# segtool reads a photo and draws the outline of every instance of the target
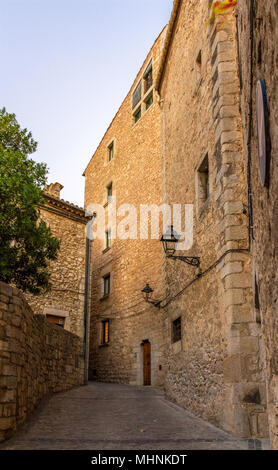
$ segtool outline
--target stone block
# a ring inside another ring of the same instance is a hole
[[[4,364],[3,366],[2,373],[3,375],[8,376],[17,376],[17,367],[14,365],[8,364]]]
[[[14,417],[10,417],[6,418],[4,417],[0,417],[0,431],[5,431],[13,428],[15,424],[15,420]]]
[[[7,284],[6,284],[2,282],[0,282],[0,294],[4,295],[10,298],[11,296],[12,298],[13,292],[13,288]]]
[[[229,106],[222,106],[220,109],[220,117],[223,118],[229,118],[233,117],[234,118],[238,116],[239,110],[238,112],[238,107],[235,105],[231,105]]]
[[[230,214],[242,214],[243,210],[243,203],[240,201],[235,201],[229,200],[224,203],[224,213],[225,215]]]
[[[218,71],[219,73],[226,72],[235,72],[236,74],[236,63],[234,62],[222,62],[218,64]]]
[[[248,239],[248,230],[246,226],[239,225],[237,226],[228,227],[225,231],[225,241],[238,240],[243,240]]]
[[[243,295],[244,290],[242,289],[229,289],[226,293],[224,298],[224,302],[227,307],[231,305],[239,305],[244,303],[244,293]]]
[[[226,131],[221,133],[221,145],[223,145],[226,143],[238,141],[240,141],[241,137],[241,133],[240,132],[236,130],[231,130],[233,131]]]
[[[222,280],[223,279],[228,275],[235,273],[241,273],[242,271],[242,263],[240,262],[230,262],[226,264],[225,264],[223,268],[220,272],[220,276]]]
[[[240,351],[243,353],[248,354],[257,353],[259,349],[259,346],[258,337],[255,337],[251,336],[249,337],[241,337],[240,340]]]
[[[228,324],[245,323],[253,322],[254,320],[254,313],[252,308],[251,305],[246,305],[242,304],[244,305],[232,305],[228,306],[226,313],[226,316]]]

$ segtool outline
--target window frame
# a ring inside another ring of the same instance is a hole
[[[172,344],[174,344],[181,341],[182,337],[182,317],[180,316],[173,320],[172,323]],[[178,325],[177,323],[178,321]]]
[[[137,84],[132,94],[132,109],[135,110],[137,106],[138,106],[142,99],[142,79],[140,79]],[[140,89],[140,98],[137,102],[136,94],[137,92],[139,96],[139,94],[138,90]]]
[[[115,151],[115,142],[116,141],[112,140],[107,147],[108,151],[108,163],[109,163],[114,159]],[[112,158],[111,155],[111,151],[112,153]]]
[[[106,186],[107,192],[107,201],[109,204],[110,199],[113,195],[113,182],[111,182]],[[111,194],[109,194],[109,193],[111,189]]]
[[[142,109],[140,104],[136,110],[133,115],[134,119],[134,124],[135,124],[141,119],[142,115]],[[138,114],[140,114],[140,115],[137,119]]]
[[[153,91],[153,89],[145,99],[144,101],[145,105],[145,110],[147,111],[152,106],[154,101]],[[152,100],[150,104],[148,106],[148,103],[150,99]]]
[[[141,76],[141,77],[137,83],[131,96],[131,101],[132,115],[133,125],[137,124],[137,123],[144,115],[149,108],[153,105],[155,98],[155,92],[153,70],[153,58],[151,57]],[[141,91],[140,100],[134,100],[134,97],[139,87]],[[151,80],[148,79],[150,73],[151,75]],[[152,102],[148,104],[148,102],[151,98]],[[145,85],[149,83],[149,86]]]
[[[153,85],[153,72],[152,59],[151,59],[148,64],[143,74],[143,82],[144,96],[152,89]],[[147,88],[148,82],[147,77],[148,79],[149,74],[151,74],[151,77],[150,84]]]
[[[111,229],[107,229],[105,232],[105,249],[108,250],[111,246]]]
[[[109,272],[107,275],[103,276],[103,298],[105,298],[109,296],[111,292],[111,275]],[[108,280],[108,285],[107,283]]]

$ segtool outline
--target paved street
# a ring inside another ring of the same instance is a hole
[[[182,409],[165,400],[162,390],[145,387],[133,387],[125,385],[103,384],[92,382],[87,386],[52,396],[50,399],[44,400],[28,422],[21,427],[17,434],[10,440],[0,445],[0,450],[36,450],[40,449],[61,450],[154,450],[158,449],[175,450],[208,449],[247,449],[253,446],[246,440],[238,440],[186,412]]]

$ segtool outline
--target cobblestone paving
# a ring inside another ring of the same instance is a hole
[[[201,420],[168,401],[164,397],[163,391],[147,387],[133,387],[126,385],[104,384],[92,382],[87,386],[77,388],[70,391],[52,396],[50,399],[44,400],[28,422],[24,424],[13,438],[0,445],[0,450],[150,450],[189,450],[193,449],[230,450],[242,450],[262,447],[261,441],[241,440],[232,437],[224,432]]]

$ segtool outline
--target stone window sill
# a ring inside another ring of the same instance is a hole
[[[100,344],[99,347],[100,348],[108,347],[111,345],[108,343],[102,343],[104,344]]]
[[[105,248],[102,252],[104,254],[108,252],[109,250],[110,252],[111,247],[109,247]]]

